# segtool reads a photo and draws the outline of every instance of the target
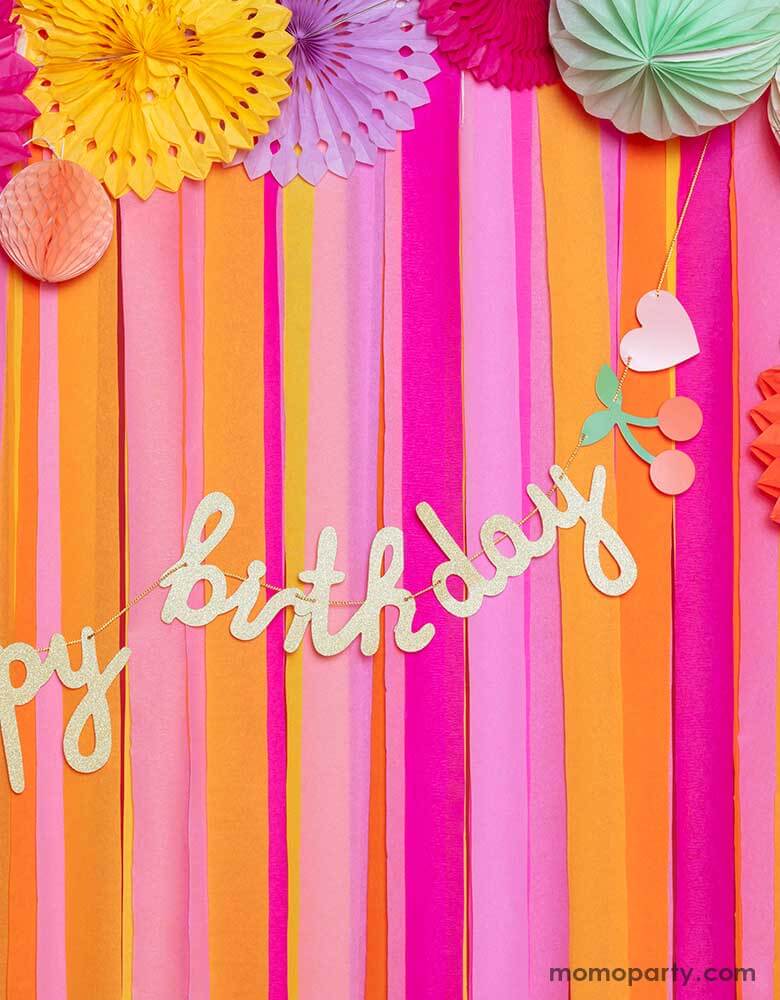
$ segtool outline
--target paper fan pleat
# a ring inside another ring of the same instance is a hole
[[[400,0],[371,7],[355,0],[287,0],[292,13],[289,30],[297,41],[291,53],[293,63],[292,94],[282,105],[281,113],[251,151],[238,154],[251,178],[270,172],[280,184],[287,184],[297,175],[316,185],[328,171],[347,178],[358,163],[375,164],[379,151],[395,149],[397,132],[413,128],[413,110],[429,101],[425,83],[439,71],[431,54],[437,45],[418,15],[418,0]]]
[[[279,112],[279,101],[289,94],[288,75],[292,67],[287,55],[294,41],[286,31],[290,10],[269,0],[122,0],[19,0],[20,18],[26,31],[29,55],[41,68],[28,93],[41,112],[34,132],[67,158],[85,166],[117,197],[131,189],[146,199],[156,187],[176,191],[184,177],[203,180],[214,162],[231,162],[238,149],[249,150]]]
[[[564,82],[579,95],[588,113],[611,120],[620,130],[630,133],[641,132],[655,139],[698,135],[714,127],[734,120],[762,94],[780,61],[780,4],[757,0],[552,0],[549,19],[550,37]]]
[[[476,79],[517,90],[553,82],[558,75],[548,37],[547,24],[549,0],[421,0],[420,13],[427,21],[429,31],[438,38],[440,51],[460,69],[471,72]]]

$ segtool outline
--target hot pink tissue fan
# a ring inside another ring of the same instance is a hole
[[[469,70],[477,80],[517,90],[554,82],[558,74],[548,35],[549,0],[420,0],[420,14],[427,22],[429,32],[437,37],[440,50],[461,70]]]

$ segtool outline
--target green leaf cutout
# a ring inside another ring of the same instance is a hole
[[[607,407],[611,407],[614,403],[619,405],[622,401],[622,392],[617,394],[617,398],[615,398],[618,388],[618,379],[610,366],[606,364],[601,367],[597,376],[596,383],[596,394],[600,401]]]
[[[616,422],[615,416],[609,410],[597,412],[588,417],[584,423],[581,432],[584,445],[591,445],[601,440],[605,437],[610,434]]]

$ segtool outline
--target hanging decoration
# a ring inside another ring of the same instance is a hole
[[[419,16],[417,0],[288,0],[292,15],[289,29],[295,40],[292,58],[291,96],[283,103],[281,113],[249,153],[239,154],[251,179],[270,173],[282,186],[298,175],[316,185],[328,171],[343,177],[351,175],[357,163],[375,164],[379,150],[394,150],[397,132],[414,128],[413,110],[429,102],[425,83],[439,71],[431,54],[436,45]]]
[[[258,607],[266,567],[259,559],[249,563],[246,578],[230,596],[224,571],[205,561],[230,530],[236,513],[232,501],[225,494],[214,492],[205,497],[194,512],[181,558],[146,593],[161,587],[171,590],[162,610],[163,623],[180,622],[189,627],[203,626],[223,615],[231,614],[230,632],[237,640],[250,641],[260,636],[278,615],[293,610],[284,642],[285,651],[296,651],[309,630],[314,647],[322,656],[334,656],[359,639],[362,654],[373,655],[379,647],[381,611],[387,606],[398,609],[394,638],[401,651],[414,652],[425,648],[436,634],[432,623],[414,627],[417,596],[399,586],[404,567],[402,530],[387,526],[376,533],[371,547],[365,600],[360,602],[349,621],[334,632],[330,631],[331,588],[345,581],[344,573],[336,569],[337,537],[335,529],[327,527],[320,532],[315,569],[301,572],[298,579],[311,588],[307,594],[297,587],[278,588]],[[594,469],[589,497],[582,496],[560,467],[554,465],[549,473],[567,502],[562,510],[536,485],[526,489],[540,516],[542,528],[539,537],[531,541],[513,519],[498,514],[484,521],[480,536],[482,554],[491,566],[486,576],[462,550],[428,503],[417,504],[418,517],[446,558],[434,572],[430,589],[446,611],[462,619],[477,613],[485,598],[501,595],[510,578],[524,574],[532,559],[548,554],[556,543],[558,530],[584,523],[583,561],[589,578],[602,593],[618,597],[635,584],[637,567],[623,540],[602,515],[607,473],[602,465]],[[0,649],[0,728],[11,787],[16,793],[25,790],[24,765],[15,709],[31,701],[54,673],[69,688],[86,690],[69,721],[62,741],[65,758],[73,769],[89,774],[103,766],[110,756],[112,737],[107,689],[130,659],[130,649],[122,648],[101,671],[94,643],[98,630],[83,628],[81,635],[82,663],[79,671],[71,668],[67,642],[56,634],[45,651],[20,642]],[[94,720],[95,746],[89,755],[80,752],[79,738],[90,717]],[[209,600],[197,608],[189,605],[191,595],[205,580],[209,585]],[[610,554],[619,572],[608,577],[601,564],[601,547]],[[463,582],[465,598],[453,597],[446,582],[454,576]],[[26,675],[22,685],[13,684],[11,667],[22,662]]]
[[[668,291],[654,290],[643,295],[636,306],[636,315],[641,327],[625,333],[620,344],[620,355],[625,364],[630,357],[632,370],[643,372],[661,371],[675,366],[699,354],[699,345],[693,325],[685,309],[676,297]]]
[[[0,194],[0,244],[11,259],[27,274],[44,282],[62,282],[89,270],[103,255],[110,244],[114,228],[113,210],[109,198],[98,181],[78,164],[55,157],[29,166],[16,175]]]
[[[750,452],[766,467],[758,480],[758,488],[771,497],[775,501],[770,517],[775,523],[780,524],[780,368],[770,368],[761,373],[757,381],[758,387],[764,400],[750,411],[750,417],[760,433],[750,446]]]
[[[214,162],[230,162],[238,149],[248,149],[279,112],[279,102],[290,92],[286,79],[292,65],[286,56],[294,41],[284,30],[291,14],[281,4],[252,0],[74,0],[66,5],[45,0],[20,0],[20,17],[27,34],[29,56],[40,69],[28,92],[41,113],[33,132],[98,177],[115,198],[130,190],[147,199],[155,188],[177,191],[183,178],[204,179]]]
[[[656,417],[642,417],[624,411],[622,407],[622,386],[611,367],[604,364],[596,379],[596,395],[606,409],[588,417],[582,428],[581,441],[583,445],[593,445],[616,429],[634,453],[648,464],[651,481],[658,490],[668,495],[679,495],[691,487],[695,477],[695,466],[688,455],[675,449],[668,449],[655,456],[639,442],[631,427],[656,427],[671,441],[686,441],[695,436],[702,427],[702,414],[698,404],[686,397],[675,397],[663,403]]]
[[[13,0],[0,0],[0,185],[7,183],[10,177],[9,166],[28,158],[28,152],[22,140],[22,133],[38,115],[38,110],[23,92],[35,75],[36,67],[15,50],[20,29],[18,25],[10,20],[13,9]]]
[[[654,139],[698,135],[740,116],[766,89],[780,61],[780,5],[762,0],[653,0],[606,2],[599,0],[552,0],[550,11],[550,36],[564,82],[579,95],[588,113],[611,120],[621,132],[641,132]]]
[[[428,29],[438,40],[439,50],[460,69],[471,72],[476,79],[514,90],[521,90],[553,82],[559,77],[548,35],[549,0],[420,0],[420,13],[427,20]]]

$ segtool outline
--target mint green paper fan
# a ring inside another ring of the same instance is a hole
[[[588,113],[610,120],[624,133],[641,132],[655,139],[698,135],[738,117],[764,92],[780,62],[780,0],[569,0],[552,0],[549,22],[551,40],[564,82],[579,95]]]

